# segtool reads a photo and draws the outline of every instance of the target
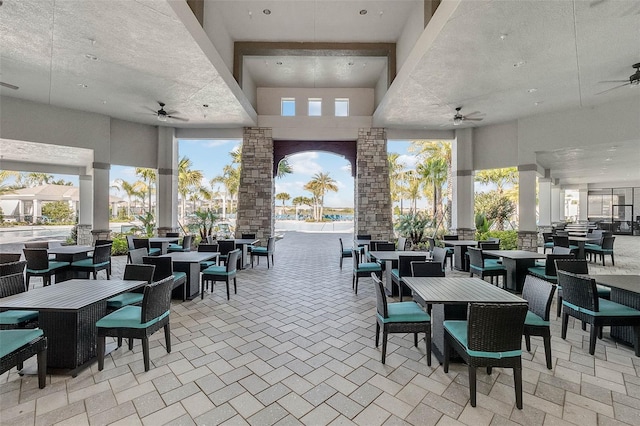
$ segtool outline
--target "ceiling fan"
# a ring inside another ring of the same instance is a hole
[[[460,112],[462,108],[462,106],[455,108],[456,112],[456,113],[453,118],[453,124],[457,126],[461,124],[465,121],[482,121],[483,119],[484,118],[476,117],[471,117],[478,114],[483,114],[478,111],[476,111],[467,115],[462,115]]]
[[[637,63],[632,66],[636,71],[626,80],[619,80],[601,81],[598,83],[625,83],[620,85],[619,85],[603,91],[596,93],[598,95],[620,88],[628,85],[632,86],[636,86],[640,85],[640,63]]]
[[[19,88],[20,87],[4,82],[0,81],[0,86],[3,87],[8,88],[14,90],[18,90]]]
[[[160,109],[156,111],[150,108],[147,108],[154,113],[153,114],[157,116],[158,121],[165,122],[169,119],[183,121],[189,121],[189,119],[180,117],[173,115],[178,111],[167,111],[164,109],[165,103],[158,101]]]

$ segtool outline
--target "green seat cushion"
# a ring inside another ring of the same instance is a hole
[[[32,274],[39,274],[46,273],[52,271],[56,269],[62,268],[70,265],[70,263],[68,262],[56,261],[50,260],[47,269],[37,270],[35,270],[27,268],[26,271]]]
[[[352,257],[352,251],[349,249],[343,249],[342,252],[342,256],[345,257]]]
[[[143,293],[134,293],[128,292],[116,296],[111,298],[107,300],[107,306],[110,308],[120,308],[124,306],[138,304],[142,302],[143,298]]]
[[[530,311],[527,311],[527,314],[525,320],[525,325],[532,326],[545,326],[549,327],[550,323],[549,321],[544,321],[541,317]]]
[[[200,264],[201,268],[208,268],[212,266],[216,266],[217,265],[217,261],[201,261]]]
[[[4,357],[9,354],[26,345],[35,339],[43,335],[43,331],[39,329],[22,329],[18,330],[0,330],[0,357]]]
[[[608,287],[603,286],[601,285],[597,285],[597,288],[598,296],[602,298],[609,299],[611,294],[611,289]]]
[[[154,256],[162,252],[160,248],[150,248],[149,250],[149,254],[150,256]]]
[[[174,271],[173,274],[174,278],[174,282],[179,280],[181,279],[185,279],[186,281],[186,273],[184,272],[178,272]]]
[[[364,263],[360,263],[357,268],[357,272],[376,272],[381,271],[381,267],[378,263],[374,262],[366,262]]]
[[[38,319],[38,311],[22,310],[8,310],[0,313],[0,325],[14,325]]]
[[[491,265],[487,265],[485,260],[485,265],[484,267],[480,267],[472,265],[471,264],[470,268],[475,269],[482,271],[495,271],[506,270],[504,266],[502,265],[497,264]]]
[[[553,242],[546,242],[545,244],[544,242],[544,247],[547,248],[553,248],[554,246]]]
[[[202,270],[203,275],[230,275],[231,273],[226,271],[226,266],[211,266],[209,267],[203,271]]]
[[[590,250],[597,249],[601,249],[601,246],[596,244],[587,243],[584,247],[586,249],[592,249]]]
[[[448,320],[443,323],[445,328],[457,341],[461,343],[465,350],[470,356],[474,357],[498,359],[521,356],[521,349],[503,352],[492,352],[471,350],[468,348],[467,329],[467,321],[457,320]]]
[[[390,271],[392,272],[390,272],[393,277],[398,278],[399,278],[399,269],[395,268]]]
[[[636,309],[608,300],[600,298],[599,301],[599,311],[595,312],[569,303],[565,300],[563,300],[562,304],[579,312],[594,316],[609,316],[613,317],[617,316],[622,317],[632,317],[636,316],[640,317],[640,311]]]
[[[267,248],[265,247],[255,247],[252,249],[252,253],[265,254],[267,254]]]
[[[175,243],[171,243],[168,245],[168,249],[177,250],[181,250],[184,248],[180,245]]]
[[[577,250],[580,248],[576,245],[571,245],[568,247],[572,250]]]
[[[384,323],[405,323],[428,322],[430,321],[430,316],[425,312],[414,302],[399,302],[388,304],[388,318],[384,318],[378,314],[379,319]]]
[[[501,268],[502,268],[502,261],[498,259],[485,259],[484,262],[485,268],[489,267],[498,266]]]
[[[544,267],[531,267],[527,269],[530,274],[543,279],[554,284],[557,283],[557,276],[555,275],[547,275],[545,274],[546,268]]]
[[[107,315],[96,322],[96,326],[100,328],[132,328],[141,329],[146,328],[156,323],[169,315],[170,311],[167,311],[161,315],[145,323],[141,323],[142,306],[125,306],[112,313]]]
[[[88,259],[84,259],[76,261],[71,264],[72,266],[81,267],[100,267],[109,265],[109,261],[98,263],[93,263],[93,259],[91,258],[86,258]]]

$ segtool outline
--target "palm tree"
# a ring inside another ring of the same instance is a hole
[[[17,172],[4,170],[0,170],[0,195],[4,194],[11,193],[15,190],[14,189],[11,185],[8,185],[4,183],[8,178],[13,176],[17,178],[20,174]]]
[[[311,207],[313,204],[313,200],[307,197],[299,196],[292,199],[292,205],[296,206],[296,221],[298,218],[298,206],[305,205]]]
[[[451,211],[452,198],[453,178],[451,166],[452,159],[451,142],[442,140],[436,141],[423,141],[413,141],[410,146],[409,150],[418,153],[416,154],[424,160],[430,157],[437,157],[443,159],[447,166],[446,190],[447,206],[447,211]],[[451,216],[447,217],[448,227],[450,227]]]
[[[142,182],[139,181],[132,184],[122,179],[117,179],[114,183],[113,187],[120,191],[124,191],[128,198],[127,207],[127,216],[131,216],[131,205],[132,197],[138,197],[144,194],[142,186]]]
[[[322,220],[323,214],[324,196],[327,191],[337,192],[338,188],[334,179],[329,176],[329,173],[316,173],[313,177],[311,181],[307,184],[314,196],[317,196],[318,206],[319,204],[318,220]],[[307,189],[306,185],[304,189]]]
[[[293,170],[287,159],[285,158],[280,161],[278,165],[276,177],[281,178],[288,174],[292,174]]]
[[[184,156],[179,159],[178,166],[178,192],[181,196],[182,200],[182,214],[181,216],[183,220],[185,219],[186,209],[186,202],[188,195],[192,192],[198,191],[201,186],[202,188],[201,182],[204,176],[201,170],[191,170],[192,162],[188,157]]]
[[[138,167],[135,170],[135,174],[142,178],[142,184],[138,187],[143,189],[143,193],[142,197],[144,203],[144,193],[148,193],[148,212],[152,212],[152,195],[157,179],[157,173],[155,169]]]
[[[410,202],[410,208],[409,206],[410,213],[416,214],[417,210],[417,200],[421,198],[420,188],[421,186],[421,180],[415,170],[410,170],[405,173],[406,180],[407,182],[406,195]]]
[[[39,186],[50,183],[55,178],[51,174],[35,172],[32,172],[27,175],[26,179],[29,186]]]
[[[432,188],[433,200],[433,217],[436,223],[440,223],[443,218],[442,203],[442,189],[447,180],[448,166],[445,159],[434,156],[429,158],[423,163],[419,165],[418,172],[423,180],[423,184]]]
[[[402,197],[404,189],[402,183],[405,164],[399,161],[399,153],[388,153],[389,172],[390,184],[390,193],[392,201],[395,202],[400,201],[400,210],[402,214]]]
[[[282,192],[284,193],[280,193],[276,194],[275,198],[282,201],[283,215],[285,214],[285,202],[289,200],[291,198],[290,195],[291,194],[286,193]]]
[[[221,183],[225,188],[224,200],[223,201],[226,207],[227,201],[227,197],[229,197],[230,205],[230,211],[234,210],[233,209],[233,201],[238,192],[239,188],[240,178],[240,169],[232,164],[223,167],[223,173],[213,178],[210,183],[212,187],[217,183]]]
[[[477,172],[475,176],[475,181],[485,184],[494,184],[499,194],[504,194],[506,185],[516,185],[518,182],[518,172],[516,166],[507,168],[483,170]]]

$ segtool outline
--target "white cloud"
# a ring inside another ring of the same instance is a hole
[[[349,163],[340,168],[340,170],[347,173],[351,173],[352,169],[351,168],[351,164]]]
[[[403,154],[399,156],[397,160],[399,164],[404,164],[404,168],[407,169],[415,169],[417,162],[418,164],[418,159],[416,156],[412,155]]]
[[[353,194],[348,192],[343,191],[336,193],[329,193],[325,194],[324,203],[325,207],[353,207],[354,202],[353,198]]]
[[[300,174],[307,176],[312,176],[317,173],[321,173],[324,169],[314,160],[318,158],[318,152],[306,152],[304,153],[296,154],[291,156],[287,158],[290,165],[293,171],[293,173]]]

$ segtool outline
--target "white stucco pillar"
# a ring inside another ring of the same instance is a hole
[[[560,208],[559,213],[559,220],[561,221],[565,221],[566,219],[566,194],[565,190],[561,188],[559,194],[559,204]]]
[[[175,129],[166,127],[159,127],[158,132],[158,161],[156,201],[157,210],[156,221],[159,235],[164,235],[177,229],[178,207],[178,143],[175,137]]]
[[[41,214],[41,208],[40,201],[36,198],[34,198],[33,200],[32,207],[33,205],[32,212],[32,223],[37,223],[37,219]]]
[[[536,216],[536,195],[537,173],[537,166],[533,164],[518,166],[519,178],[519,196],[518,200],[519,214],[519,231],[537,231]]]
[[[109,176],[110,164],[107,163],[93,162],[93,231],[105,231],[109,229]]]
[[[580,187],[579,192],[579,196],[578,219],[581,221],[588,221],[588,187]]]
[[[452,221],[451,230],[463,239],[474,239],[475,235],[474,202],[473,148],[472,150],[473,131],[471,128],[455,130],[456,137],[452,143],[452,179],[453,183],[452,194],[453,200],[451,213]]]
[[[551,223],[555,223],[560,221],[561,199],[560,196],[560,187],[558,186],[552,185],[551,190]],[[562,204],[562,208],[564,208],[564,204]]]
[[[93,215],[93,177],[90,175],[81,175],[79,178],[79,201],[78,222],[81,225],[87,225],[91,226]]]
[[[539,219],[538,224],[542,227],[546,227],[551,226],[552,218],[551,220],[552,200],[551,202],[552,194],[552,183],[550,178],[538,178],[538,211]]]

